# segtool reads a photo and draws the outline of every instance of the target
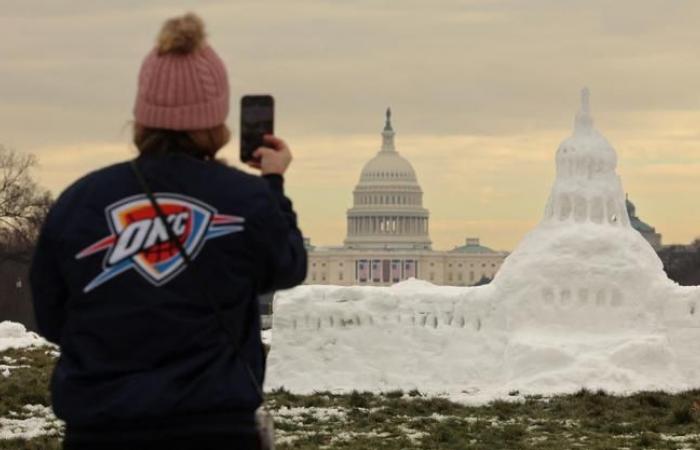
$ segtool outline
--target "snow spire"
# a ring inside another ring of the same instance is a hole
[[[593,119],[591,115],[590,100],[590,91],[587,87],[582,89],[581,94],[581,105],[580,109],[577,113],[575,119],[575,133],[583,132],[587,133],[591,131],[593,127]]]
[[[382,133],[383,138],[383,142],[381,152],[395,152],[394,139],[395,132],[392,127],[391,120],[391,108],[387,108],[386,113],[385,127]]]

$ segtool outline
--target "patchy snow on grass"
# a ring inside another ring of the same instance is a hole
[[[24,406],[20,412],[11,411],[8,418],[0,418],[0,440],[19,439],[30,439],[42,436],[59,436],[62,432],[63,422],[55,417],[50,407],[42,405],[33,405],[29,404]]]
[[[320,448],[327,448],[331,446],[336,444],[355,441],[359,438],[372,439],[386,439],[392,437],[391,433],[385,432],[375,432],[377,431],[363,432],[343,431],[338,433],[332,437],[328,446],[323,446]]]
[[[32,366],[24,365],[4,365],[0,364],[0,373],[3,377],[7,378],[11,375],[11,371],[16,369],[23,368],[29,368]]]
[[[284,425],[284,429],[277,428],[276,433],[276,444],[292,444],[298,440],[319,434],[328,435],[338,427],[339,422],[347,427],[339,432],[333,432],[326,445],[322,445],[318,448],[332,448],[337,445],[358,440],[377,439],[396,439],[405,437],[415,444],[428,434],[415,429],[409,425],[400,423],[402,421],[413,422],[421,418],[398,415],[393,416],[397,421],[394,428],[394,432],[390,432],[385,429],[355,430],[348,429],[351,412],[359,412],[372,414],[384,409],[383,407],[373,408],[312,407],[283,407],[273,412],[277,423]],[[444,416],[436,413],[422,418],[430,421],[446,420],[453,416]],[[297,428],[290,430],[293,425]]]
[[[428,433],[421,431],[415,430],[405,425],[401,424],[396,428],[406,437],[413,443],[417,443],[428,435]]]
[[[308,407],[283,407],[273,412],[276,420],[285,421],[297,422],[309,417],[317,421],[336,421],[344,419],[347,414],[345,410],[340,408]]]
[[[659,437],[665,441],[670,441],[678,443],[700,443],[700,434],[676,435],[659,434]]]

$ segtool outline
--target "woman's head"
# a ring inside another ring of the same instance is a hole
[[[192,13],[166,21],[159,34],[155,48],[144,59],[139,76],[138,90],[135,107],[134,142],[141,153],[165,153],[173,151],[180,151],[210,158],[229,141],[230,134],[225,124],[229,109],[229,89],[226,69],[222,61],[206,41],[204,25],[200,18]]]

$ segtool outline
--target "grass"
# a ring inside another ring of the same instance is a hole
[[[16,411],[26,404],[35,404],[50,405],[50,396],[48,390],[48,385],[55,358],[47,348],[29,348],[20,350],[12,349],[0,353],[0,364],[8,364],[3,362],[4,358],[9,358],[16,362],[11,365],[28,366],[12,370],[9,377],[0,376],[0,417],[7,417],[10,411]]]
[[[274,409],[282,410],[286,407],[305,406],[313,410],[332,408],[347,412],[344,417],[315,422],[311,425],[301,422],[283,422],[283,435],[299,437],[279,447],[283,449],[316,449],[320,443],[334,449],[483,449],[570,449],[579,448],[589,450],[618,449],[700,449],[700,420],[691,409],[693,401],[700,397],[700,390],[673,395],[660,392],[646,392],[627,397],[611,396],[604,393],[581,390],[576,394],[545,399],[532,397],[518,402],[496,401],[484,406],[472,407],[455,404],[443,399],[404,395],[394,392],[381,395],[354,392],[348,395],[318,393],[312,396],[297,396],[281,390],[271,394],[270,401]],[[347,441],[338,438],[340,429],[349,432]],[[371,436],[384,435],[380,442]]]
[[[516,401],[495,401],[485,406],[473,407],[453,403],[443,398],[425,397],[417,390],[409,392],[393,391],[378,395],[361,391],[342,395],[325,392],[312,395],[298,395],[279,389],[268,396],[268,406],[275,414],[279,450],[343,449],[402,450],[416,449],[473,450],[561,450],[666,449],[683,450],[700,449],[700,414],[693,409],[693,403],[700,399],[700,390],[671,394],[660,392],[646,392],[624,397],[583,390],[571,395],[548,398],[530,397]],[[0,353],[0,362],[5,356],[29,367],[12,370],[9,377],[0,376],[0,417],[9,417],[11,411],[21,411],[24,404],[49,405],[48,382],[54,358],[46,349],[25,349]],[[56,436],[44,436],[28,440],[0,440],[0,449],[60,450],[60,438]]]

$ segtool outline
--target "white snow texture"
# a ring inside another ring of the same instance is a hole
[[[33,332],[28,332],[22,324],[9,321],[0,322],[0,352],[12,348],[22,348],[32,346],[44,346],[53,345]]]
[[[562,142],[556,156],[557,176],[541,223],[525,237],[506,261],[491,284],[479,287],[441,287],[413,279],[390,287],[303,286],[279,294],[275,297],[272,348],[269,356],[266,389],[285,387],[293,392],[416,389],[424,393],[447,395],[456,400],[477,403],[506,396],[513,391],[535,394],[569,393],[584,388],[620,393],[651,389],[676,391],[700,386],[700,287],[681,287],[668,279],[654,250],[629,223],[622,184],[616,172],[617,152],[594,127],[589,108],[588,91],[584,89],[581,109],[576,116],[574,134]]]

